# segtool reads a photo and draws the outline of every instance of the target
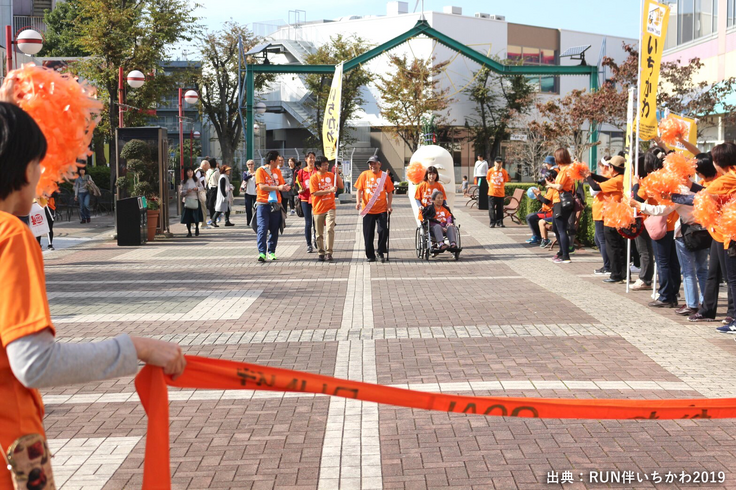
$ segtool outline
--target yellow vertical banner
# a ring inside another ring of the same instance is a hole
[[[335,160],[337,156],[339,133],[341,98],[343,67],[342,62],[336,66],[324,114],[322,131],[324,150],[324,156],[329,160]]]
[[[670,114],[668,117],[677,119],[683,122],[687,125],[688,129],[688,134],[687,141],[694,146],[697,146],[697,124],[696,120],[682,116],[674,114]],[[673,149],[677,152],[682,154],[686,156],[695,156],[691,152],[687,150],[683,144],[678,142]]]
[[[669,17],[669,7],[658,3],[652,0],[644,0],[642,41],[640,47],[640,82],[639,105],[639,137],[643,140],[650,140],[657,136],[657,113],[656,100],[662,54],[664,49],[665,39]]]

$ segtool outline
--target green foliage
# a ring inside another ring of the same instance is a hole
[[[233,162],[235,152],[242,136],[242,127],[239,115],[238,86],[238,41],[242,38],[243,48],[246,52],[264,40],[249,31],[247,27],[232,21],[224,22],[223,30],[205,33],[197,38],[203,66],[197,81],[200,88],[200,100],[202,111],[212,123],[218,137],[224,162]],[[260,91],[274,78],[274,74],[256,74],[254,81],[255,90]],[[255,61],[249,58],[249,62]]]
[[[414,57],[409,63],[407,56],[389,55],[389,75],[379,79],[376,85],[381,96],[381,114],[390,124],[388,132],[405,143],[413,154],[421,142],[421,130],[422,118],[432,113],[436,116],[435,125],[440,126],[448,124],[449,111],[445,113],[454,100],[448,97],[449,88],[441,89],[437,77],[450,62],[446,61],[435,64],[433,58],[427,60]]]
[[[46,11],[44,17],[44,22],[46,26],[45,37],[42,50],[38,56],[43,57],[79,57],[88,56],[90,53],[83,48],[79,43],[79,36],[75,29],[75,24],[80,16],[82,11],[82,2],[79,0],[68,0],[64,2],[58,2],[54,9],[50,11]]]
[[[346,122],[354,117],[357,112],[361,110],[366,101],[363,95],[362,88],[373,81],[374,75],[362,66],[360,66],[343,74],[340,118],[339,127],[340,141],[343,145],[347,145],[354,141],[351,137]],[[305,60],[307,64],[327,64],[334,65],[343,61],[347,61],[362,54],[371,48],[370,44],[365,40],[357,36],[345,37],[338,35],[327,43],[320,46],[316,52],[307,56]],[[322,129],[324,108],[329,94],[333,76],[326,74],[311,74],[306,77],[305,84],[312,97],[307,101],[306,105],[314,110],[315,115],[310,126],[310,130],[317,135],[308,141],[308,145],[323,148]]]
[[[231,183],[234,187],[233,192],[233,196],[237,198],[240,194],[240,192],[241,180],[232,180]]]
[[[104,166],[87,166],[86,168],[87,172],[93,180],[97,186],[101,189],[105,189],[110,190],[110,179],[111,171],[110,167]]]
[[[405,181],[402,181],[395,185],[395,188],[396,194],[406,194],[408,190],[409,183]]]
[[[118,178],[116,185],[119,189],[124,189],[136,196],[145,196],[149,204],[148,209],[157,209],[159,186],[159,175],[158,164],[152,157],[155,153],[154,149],[147,143],[141,140],[134,139],[125,144],[121,151],[121,157],[126,159],[126,167],[128,171],[125,177]]]
[[[502,140],[506,139],[509,124],[513,116],[527,113],[533,102],[534,87],[527,77],[519,75],[510,76],[497,74],[486,67],[482,67],[478,72],[474,73],[474,81],[464,92],[472,102],[476,104],[477,111],[476,116],[469,117],[466,124],[470,132],[470,136],[476,155],[482,155],[488,157],[499,154],[500,144]]]

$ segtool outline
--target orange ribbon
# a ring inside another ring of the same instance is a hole
[[[175,381],[164,375],[161,368],[145,366],[136,377],[135,384],[140,399],[149,418],[145,454],[143,489],[170,489],[168,394],[167,385],[184,388],[229,390],[240,389],[323,394],[404,407],[458,413],[537,418],[594,419],[661,419],[736,418],[736,398],[710,399],[636,400],[605,399],[601,400],[557,399],[510,397],[479,397],[438,394],[391,387],[253,364],[191,356],[186,356],[187,366],[183,374]]]

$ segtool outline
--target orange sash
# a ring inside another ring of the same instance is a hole
[[[135,384],[140,399],[149,418],[146,443],[143,489],[169,489],[171,480],[169,461],[169,417],[167,385],[183,388],[214,389],[223,390],[241,389],[322,394],[405,407],[448,412],[502,416],[542,418],[589,419],[659,419],[736,418],[736,398],[654,400],[584,399],[555,399],[516,397],[481,397],[450,395],[430,393],[339,379],[332,377],[246,363],[190,356],[186,356],[187,366],[182,376],[175,381],[164,375],[161,368],[145,366],[136,377]]]

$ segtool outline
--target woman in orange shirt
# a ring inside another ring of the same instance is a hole
[[[559,148],[554,154],[555,160],[559,167],[559,171],[554,183],[547,186],[558,191],[553,200],[553,229],[560,245],[560,250],[556,255],[553,261],[556,263],[570,263],[570,240],[568,236],[568,220],[574,209],[574,198],[572,194],[574,187],[574,181],[569,174],[569,168],[572,160],[567,149],[563,148]],[[564,208],[561,197],[563,193],[573,206]]]
[[[45,138],[35,121],[24,111],[11,103],[0,102],[0,201],[0,276],[3,281],[3,292],[0,296],[0,422],[0,443],[3,453],[19,438],[29,436],[41,448],[40,439],[44,437],[43,421],[44,409],[38,388],[95,381],[137,373],[138,359],[164,368],[165,373],[177,377],[184,371],[185,362],[181,349],[175,344],[152,339],[133,337],[123,334],[109,340],[93,343],[56,343],[47,297],[42,254],[29,228],[16,217],[28,215],[42,171],[40,161],[44,158],[47,146]],[[0,470],[0,488],[12,488],[10,471]],[[0,95],[1,100],[11,100],[9,90]],[[13,82],[6,82],[2,91],[11,86]],[[47,473],[48,482],[53,477]]]
[[[443,185],[439,181],[439,176],[437,168],[433,166],[429,166],[426,171],[423,182],[418,185],[414,197],[417,202],[419,209],[428,206],[433,203],[432,196],[434,191],[439,190],[442,194],[446,204],[446,193]]]

